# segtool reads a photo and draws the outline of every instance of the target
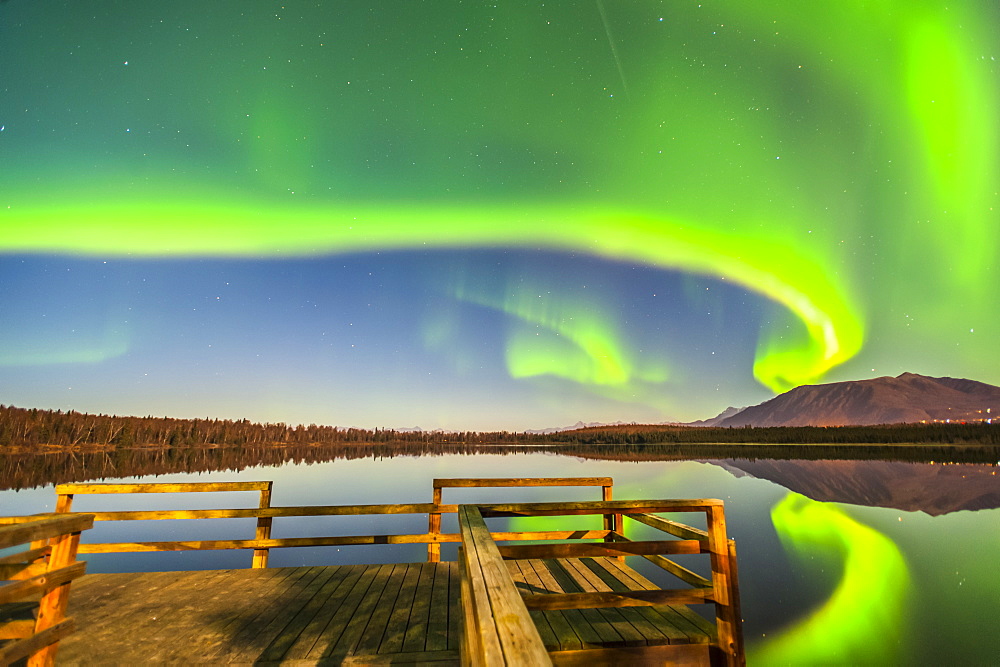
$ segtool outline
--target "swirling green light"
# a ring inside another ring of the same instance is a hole
[[[623,392],[627,395],[634,392],[637,384],[664,382],[667,378],[666,369],[646,360],[642,363],[633,357],[613,318],[602,304],[593,299],[585,300],[562,294],[554,295],[543,289],[522,282],[511,288],[503,299],[497,299],[462,286],[454,294],[460,300],[495,309],[508,315],[514,320],[507,335],[506,360],[509,376],[518,379],[552,376],[568,380],[607,393]]]
[[[908,568],[897,546],[885,535],[851,518],[836,506],[810,500],[792,492],[772,509],[772,519],[779,536],[788,550],[806,557],[817,552],[835,553],[843,559],[843,574],[834,592],[825,603],[776,637],[753,649],[749,658],[754,664],[769,665],[812,664],[892,664],[899,661],[904,607],[910,584]]]
[[[19,207],[3,210],[1,250],[12,253],[62,253],[90,256],[168,257],[173,256],[254,257],[286,258],[383,249],[489,247],[523,247],[588,253],[595,256],[693,272],[736,282],[785,306],[804,324],[809,344],[769,350],[769,357],[757,359],[754,376],[771,388],[779,391],[817,378],[861,349],[862,324],[844,286],[832,281],[832,273],[792,245],[745,233],[722,233],[693,223],[652,214],[584,206],[465,207],[281,206],[220,206],[204,201],[176,202],[163,199],[138,203],[88,204],[60,207]],[[577,343],[589,348],[599,344],[599,335]],[[618,372],[609,367],[601,371],[605,381]]]

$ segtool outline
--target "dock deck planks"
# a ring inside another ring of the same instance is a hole
[[[186,662],[239,663],[458,664],[459,583],[456,562],[298,567],[241,570],[85,575],[74,584],[69,610],[80,630],[60,643],[58,658],[61,664]],[[595,648],[633,649],[644,646],[708,643],[713,626],[684,606],[540,611],[530,612],[549,651],[573,652]],[[519,591],[539,593],[649,589],[655,586],[613,557],[506,561]]]

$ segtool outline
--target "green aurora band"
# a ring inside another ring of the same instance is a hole
[[[870,527],[858,522],[834,505],[814,501],[797,494],[791,493],[771,509],[772,521],[786,549],[806,560],[817,554],[836,554],[843,559],[843,574],[833,593],[823,604],[780,634],[751,649],[748,661],[759,665],[826,664],[897,664],[904,656],[900,656],[904,606],[910,587],[909,570],[900,550],[889,538]]]
[[[764,295],[788,308],[806,327],[808,342],[789,349],[773,348],[755,364],[755,376],[768,387],[780,391],[816,379],[857,352],[862,343],[862,327],[842,287],[831,282],[827,270],[794,249],[763,238],[734,234],[727,235],[694,225],[631,212],[568,207],[519,208],[515,210],[483,209],[358,207],[341,209],[272,207],[215,207],[203,202],[180,205],[165,201],[111,206],[79,205],[61,209],[20,207],[3,213],[3,250],[13,253],[62,253],[98,257],[254,257],[285,258],[377,250],[418,248],[525,247],[587,253],[601,257],[687,271],[732,281]],[[511,366],[529,374],[518,353]],[[591,379],[600,385],[608,380],[604,375]]]
[[[548,376],[565,379],[607,396],[625,399],[639,394],[643,386],[665,382],[669,375],[663,364],[647,358],[639,359],[633,355],[622,334],[599,300],[576,297],[564,294],[553,295],[542,287],[526,283],[522,278],[517,285],[510,285],[502,300],[492,297],[484,290],[478,291],[464,285],[455,291],[455,299],[503,312],[513,320],[507,334],[506,361],[508,372],[513,379],[534,378]]]

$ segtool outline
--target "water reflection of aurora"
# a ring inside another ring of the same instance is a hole
[[[824,603],[775,637],[767,639],[750,648],[749,660],[759,665],[820,664],[898,664],[901,660],[901,639],[905,634],[903,609],[910,587],[909,569],[897,545],[883,534],[853,519],[837,506],[810,500],[801,495],[790,493],[772,509],[771,515],[776,530],[786,549],[806,562],[818,554],[825,558],[833,554],[842,559],[842,575],[833,592]]]
[[[841,574],[832,592],[820,604],[774,636],[758,640],[748,636],[748,663],[757,665],[872,664],[895,664],[901,660],[901,639],[905,634],[903,610],[910,588],[909,570],[900,550],[892,540],[878,531],[852,518],[836,505],[814,501],[798,494],[790,493],[772,508],[771,516],[775,529],[785,548],[807,568],[816,560],[841,568]],[[575,517],[572,523],[565,517],[510,518],[510,529],[514,531],[568,529],[599,529],[600,517]],[[634,528],[634,522],[626,520],[625,529]],[[657,535],[645,535],[643,539],[658,539]],[[743,571],[744,578],[753,575]]]

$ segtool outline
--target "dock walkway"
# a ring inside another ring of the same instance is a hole
[[[75,582],[68,612],[86,632],[78,632],[60,641],[59,664],[220,663],[292,662],[298,664],[458,664],[461,612],[456,562],[292,567],[250,570],[101,574],[86,575]],[[596,610],[535,610],[531,612],[548,652],[616,647],[626,657],[630,647],[688,644],[708,644],[713,626],[684,606],[661,606]],[[653,584],[613,558],[531,559],[506,562],[518,588],[531,593],[559,593],[654,589]]]

